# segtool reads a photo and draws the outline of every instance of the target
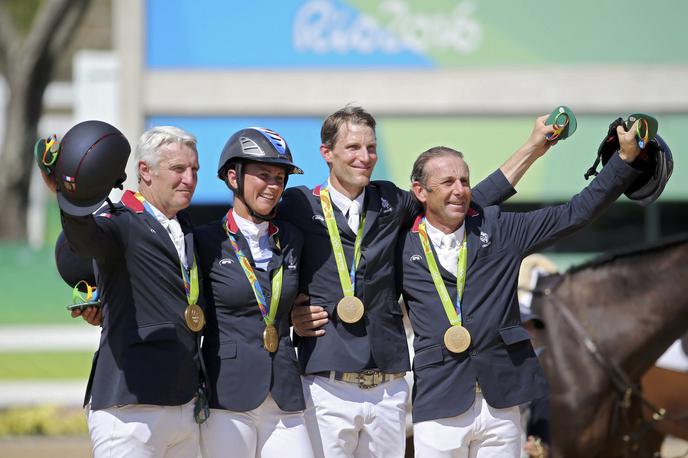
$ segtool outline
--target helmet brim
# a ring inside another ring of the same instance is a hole
[[[69,201],[64,195],[61,191],[57,191],[57,197],[58,205],[61,210],[67,214],[74,216],[86,216],[91,214],[101,207],[107,197],[106,196],[99,200],[95,204],[84,206],[80,205],[76,205]]]

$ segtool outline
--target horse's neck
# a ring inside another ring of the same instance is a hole
[[[647,370],[675,339],[680,337],[688,326],[688,243],[673,248],[621,259],[592,269],[585,269],[568,276],[562,287],[568,290],[572,299],[572,307],[590,335],[604,351],[632,375],[638,376]]]

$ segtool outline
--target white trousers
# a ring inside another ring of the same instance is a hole
[[[334,380],[318,376],[303,376],[303,383],[306,400],[306,421],[316,457],[358,458],[371,457],[390,458],[403,457],[405,449],[405,425],[408,385],[403,378],[387,382],[370,389],[362,389],[356,384]]]
[[[211,409],[210,417],[201,427],[201,454],[205,458],[234,457],[238,458],[279,457],[313,458],[313,454],[303,412],[286,412],[281,410],[269,394],[265,401],[255,409],[245,412],[230,411],[222,409]]]
[[[460,458],[516,458],[520,457],[521,445],[521,436],[520,413],[518,406],[502,409],[494,408],[488,405],[481,392],[477,391],[473,405],[467,411],[455,417],[419,422],[414,424],[414,441],[415,457]]]
[[[131,405],[100,410],[87,410],[87,418],[94,458],[134,457],[139,458],[196,458],[199,450],[199,426],[194,422],[194,400],[186,404],[179,406]]]

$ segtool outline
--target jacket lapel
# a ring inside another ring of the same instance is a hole
[[[281,266],[283,262],[284,252],[283,241],[279,237],[279,226],[270,223],[269,230],[269,235],[274,243],[271,249],[272,253],[272,257],[268,264],[267,269],[270,274],[270,278],[271,280],[274,274],[273,271],[275,271]],[[277,241],[281,242],[280,243],[280,248],[277,248]]]
[[[178,259],[177,251],[167,231],[153,214],[149,213],[145,208],[144,202],[140,200],[136,193],[130,190],[126,190],[121,199],[120,202],[131,211],[138,215],[142,215],[143,220],[146,224],[151,232],[154,233],[166,248],[169,254]]]
[[[189,267],[191,267],[195,261],[194,242],[194,237],[191,231],[185,234],[185,247],[186,251],[187,261],[189,263]]]
[[[476,259],[481,242],[480,241],[480,225],[481,219],[478,214],[470,211],[465,220],[465,225],[467,237],[468,248],[467,259],[467,271],[470,270]]]
[[[355,235],[349,226],[347,218],[345,216],[341,211],[338,206],[333,204],[333,212],[338,228],[340,232],[340,238],[342,233],[344,233],[350,238],[355,239],[356,233]]]
[[[366,214],[366,218],[363,236],[364,239],[374,225],[377,218],[380,212],[381,206],[380,195],[377,186],[367,186],[365,197],[364,206]]]
[[[432,255],[439,270],[441,276],[445,283],[456,285],[457,277],[442,266],[437,255],[434,245],[430,239],[428,241]],[[423,217],[422,213],[421,215],[417,216],[415,221],[411,230],[414,234],[413,241],[416,247],[422,255],[425,263],[424,268],[430,274],[429,262],[426,258],[425,251],[422,244],[418,230],[418,227]]]
[[[176,259],[180,258],[168,232],[157,219],[155,216],[147,212],[144,212],[144,220],[151,230],[151,231],[155,233],[157,237],[162,243],[166,249],[168,253]]]

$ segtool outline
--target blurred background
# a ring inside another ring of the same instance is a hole
[[[195,224],[220,218],[230,204],[229,190],[216,178],[217,159],[226,139],[242,126],[266,126],[284,135],[305,175],[290,179],[289,185],[319,185],[328,173],[319,155],[319,128],[325,116],[348,103],[365,106],[378,120],[379,161],[374,176],[408,188],[411,163],[420,152],[436,144],[450,146],[464,152],[475,184],[498,166],[528,138],[534,119],[561,104],[569,106],[579,119],[576,135],[556,146],[530,170],[506,208],[524,210],[567,200],[587,183],[583,178],[611,121],[638,111],[653,114],[659,121],[659,133],[672,148],[675,163],[673,176],[660,200],[644,209],[623,198],[590,227],[552,247],[548,253],[562,269],[606,250],[653,241],[688,230],[688,169],[682,168],[682,153],[688,146],[688,49],[683,32],[688,3],[680,0],[645,1],[580,0],[576,2],[457,0],[293,0],[240,2],[227,0],[1,0],[0,5],[0,225],[0,425],[0,450],[39,450],[35,439],[16,442],[1,437],[31,432],[49,435],[83,434],[63,447],[76,447],[65,456],[89,454],[79,407],[100,330],[68,316],[71,292],[58,276],[53,259],[54,242],[60,230],[57,206],[45,190],[33,162],[33,145],[38,136],[62,135],[76,122],[99,118],[122,129],[132,145],[143,130],[154,125],[177,125],[197,135],[202,170],[191,210]],[[135,187],[133,166],[130,162],[128,187]]]

